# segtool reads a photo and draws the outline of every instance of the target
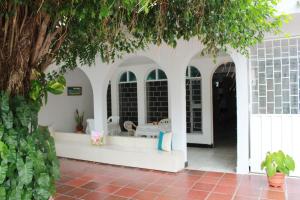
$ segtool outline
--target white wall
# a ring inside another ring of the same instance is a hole
[[[93,94],[92,88],[89,80],[87,76],[78,68],[73,71],[68,72],[65,76],[67,86],[78,86],[82,87],[82,96],[67,96],[67,87],[62,95],[55,95],[49,94],[48,101],[47,105],[42,108],[39,114],[39,124],[44,125],[52,125],[55,130],[65,132],[75,132],[76,123],[74,117],[75,110],[77,109],[85,114],[85,119],[94,117]]]

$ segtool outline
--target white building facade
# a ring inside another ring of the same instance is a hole
[[[154,81],[159,81],[158,69],[162,70],[167,77],[162,80],[167,81],[167,103],[164,107],[167,111],[167,117],[172,119],[173,149],[182,151],[187,162],[187,143],[192,143],[208,145],[213,145],[214,141],[213,118],[213,87],[212,79],[215,71],[220,65],[233,62],[235,66],[236,92],[237,163],[236,173],[260,172],[260,164],[267,151],[283,150],[294,158],[298,166],[300,166],[300,34],[300,12],[294,0],[283,1],[278,9],[291,13],[293,19],[283,27],[283,34],[278,36],[267,35],[263,43],[251,48],[250,57],[248,58],[232,50],[217,57],[215,61],[209,56],[199,57],[203,45],[195,39],[188,41],[178,41],[178,46],[174,49],[166,45],[156,46],[151,46],[146,50],[127,55],[111,64],[103,63],[97,58],[95,65],[90,67],[83,66],[79,67],[89,80],[93,98],[91,102],[84,99],[86,94],[83,94],[82,102],[91,105],[88,112],[95,119],[95,128],[100,131],[107,132],[107,122],[108,110],[114,116],[120,116],[120,98],[119,88],[121,76],[125,73],[129,82],[134,83],[136,88],[135,99],[137,106],[135,113],[138,125],[148,123],[149,109],[147,89],[149,73],[155,69],[156,77]],[[201,133],[187,133],[186,80],[186,71],[189,66],[193,66],[200,72],[201,88]],[[49,96],[49,104],[40,112],[41,124],[55,124],[64,120],[58,117],[49,119],[49,112],[54,110],[69,109],[65,106],[57,109],[57,105],[64,101],[71,102],[70,100],[59,100],[53,96]],[[110,84],[110,104],[108,109],[107,92]],[[292,174],[300,177],[300,167]],[[80,106],[76,104],[71,110],[69,117],[71,117],[74,109]],[[81,84],[80,82],[70,82],[70,85]],[[131,79],[129,71],[136,77]],[[289,33],[290,37],[286,38],[284,33]],[[87,96],[92,96],[89,91]],[[77,80],[81,80],[79,75]]]

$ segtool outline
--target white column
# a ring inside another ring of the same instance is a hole
[[[138,76],[140,74],[137,74],[138,77],[137,86],[137,91],[138,115],[138,124],[144,124],[146,121],[146,112],[145,89],[145,82],[143,78],[143,76]]]
[[[210,69],[204,70],[203,69],[203,74],[201,74],[202,79],[201,81],[201,85],[202,105],[202,130],[203,132],[201,136],[199,137],[202,144],[209,144],[209,145],[213,144],[213,109],[212,88],[212,78],[211,74],[213,73],[211,69],[212,68],[211,66],[204,66],[204,68],[208,68],[210,67]]]
[[[98,131],[102,132],[106,132],[107,127],[106,126],[106,119],[107,113],[106,106],[106,94],[106,90],[105,93],[101,87],[100,87],[95,88],[95,85],[94,86],[93,94],[94,96],[94,115],[95,129]]]
[[[171,113],[169,113],[169,117],[171,118],[173,138],[173,147],[174,149],[183,151],[185,156],[185,160],[187,160],[186,134],[186,105],[185,82],[185,78],[184,73],[180,72],[185,70],[181,70],[182,66],[177,66],[171,65],[173,66],[168,66],[169,74],[168,72],[169,104],[169,110],[171,110]]]
[[[117,78],[116,80],[114,76],[111,81],[111,95],[112,111],[112,115],[115,116],[119,116],[119,90],[118,83],[119,85]]]
[[[249,172],[249,90],[248,83],[249,85],[248,68],[248,61],[246,57],[236,53],[232,55],[232,57],[235,63],[236,69],[236,87],[237,109],[237,173],[245,174]]]

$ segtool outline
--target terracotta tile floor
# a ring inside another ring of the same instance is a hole
[[[241,175],[226,173],[208,172],[187,170],[177,173],[171,173],[149,170],[121,167],[65,159],[61,159],[61,178],[57,183],[57,192],[55,200],[103,200],[179,200],[261,200],[280,200],[284,199],[293,200],[300,200],[300,179],[292,178],[288,178],[286,182],[285,189],[279,188],[270,188],[267,183],[266,177],[261,175]]]

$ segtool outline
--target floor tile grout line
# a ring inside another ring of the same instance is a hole
[[[217,187],[218,184],[225,175],[225,173],[223,173],[223,174],[220,178],[216,183],[214,187],[212,189],[208,194],[205,199],[206,200],[208,200],[211,195],[216,187]]]
[[[232,200],[234,200],[235,196],[236,198],[236,194],[237,194],[240,187],[244,178],[244,176],[240,179],[243,179],[239,181],[237,185],[234,193],[231,199]]]

